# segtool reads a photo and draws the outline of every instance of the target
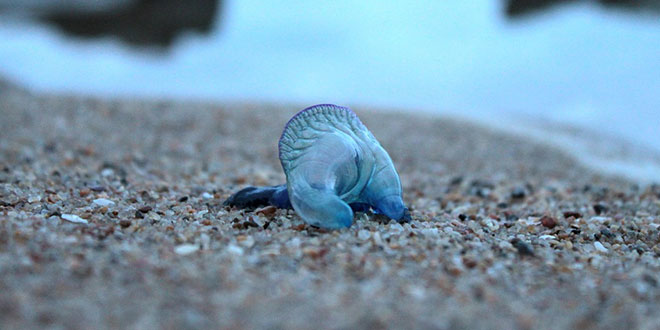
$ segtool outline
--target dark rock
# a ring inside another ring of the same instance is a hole
[[[557,225],[557,221],[555,218],[548,216],[543,216],[540,220],[542,225],[547,228],[553,228]]]
[[[526,195],[526,191],[524,187],[516,187],[512,190],[511,195],[511,197],[515,199],[523,199]]]
[[[606,205],[601,203],[598,203],[592,206],[594,210],[597,215],[601,215],[602,213],[606,213],[609,209]]]
[[[607,238],[613,238],[615,235],[610,232],[609,229],[605,228],[602,228],[599,233]]]
[[[504,10],[508,18],[514,18],[523,17],[533,13],[549,9],[555,6],[567,3],[571,3],[584,2],[580,0],[505,0]],[[655,0],[598,0],[597,3],[608,9],[618,9],[630,11],[633,10],[653,12],[660,13],[660,3]]]
[[[653,287],[657,287],[658,286],[658,282],[656,278],[652,275],[648,273],[646,273],[642,275],[642,279],[646,282]]]
[[[464,178],[462,176],[458,176],[453,178],[452,178],[449,184],[453,186],[461,184]]]
[[[513,238],[510,242],[518,251],[518,253],[522,256],[534,256],[534,253],[532,247],[527,243],[517,238]]]
[[[43,5],[39,6],[39,2],[30,1],[38,5],[20,5],[0,6],[0,11],[19,14],[32,14],[41,20],[54,25],[60,29],[72,35],[90,38],[97,37],[114,36],[127,43],[142,46],[170,46],[178,35],[191,31],[209,33],[216,22],[218,9],[221,5],[221,0],[189,0],[185,1],[171,0],[148,0],[114,1],[91,1],[86,5],[82,5],[65,1],[44,1]]]
[[[106,188],[103,186],[93,186],[88,188],[91,189],[89,190],[96,192],[101,192],[105,191]]]
[[[576,219],[582,218],[583,217],[581,213],[573,211],[564,211],[563,214],[564,218],[568,218],[572,217]]]
[[[144,206],[138,209],[138,210],[143,213],[147,213],[151,211],[152,209],[152,207],[150,206]]]
[[[482,180],[473,180],[470,184],[470,186],[468,190],[468,194],[471,195],[483,198],[485,198],[489,196],[494,188],[494,184],[490,182]]]

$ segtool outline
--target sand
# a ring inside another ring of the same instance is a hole
[[[448,118],[415,115],[352,107],[390,154],[401,175],[406,203],[411,207],[413,220],[405,225],[370,214],[357,214],[352,228],[328,232],[305,225],[293,211],[266,209],[251,211],[226,209],[221,202],[232,193],[245,186],[279,184],[285,182],[277,157],[277,139],[288,118],[306,105],[226,104],[164,100],[116,100],[74,96],[37,94],[0,82],[0,328],[174,328],[361,328],[514,329],[659,328],[660,185],[644,185],[595,173],[578,165],[573,156],[526,139]]]

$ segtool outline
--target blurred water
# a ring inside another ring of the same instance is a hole
[[[154,96],[238,100],[383,106],[464,116],[551,142],[569,150],[589,164],[610,172],[621,173],[643,181],[660,180],[660,26],[659,16],[608,11],[588,4],[564,6],[524,19],[506,21],[499,1],[485,0],[461,1],[358,1],[341,0],[329,2],[298,2],[286,6],[279,1],[226,1],[223,10],[223,20],[209,36],[188,35],[180,39],[170,53],[163,54],[153,50],[130,48],[114,39],[83,41],[67,37],[48,27],[5,18],[0,23],[0,73],[38,90],[92,93],[107,96]]]

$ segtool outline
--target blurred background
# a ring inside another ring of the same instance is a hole
[[[465,117],[557,143],[599,166],[615,169],[637,166],[635,176],[660,178],[660,132],[660,0],[460,0],[430,1],[337,0],[333,1],[115,0],[0,0],[0,76],[39,91],[93,94],[105,97],[159,97],[232,101],[292,103],[306,105],[328,102],[347,105],[394,108],[404,111],[422,111]]]

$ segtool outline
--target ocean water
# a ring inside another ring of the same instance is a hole
[[[49,26],[8,18],[0,18],[0,74],[38,91],[80,93],[105,96],[182,98],[233,101],[294,102],[300,104],[333,103],[345,105],[396,108],[465,118],[563,148],[589,166],[605,172],[623,175],[643,183],[660,182],[660,15],[607,10],[590,3],[563,6],[512,21],[504,17],[500,1],[486,0],[462,1],[358,1],[341,0],[329,2],[294,2],[284,6],[281,1],[225,1],[221,20],[209,35],[184,34],[168,52],[130,47],[113,38],[86,40],[70,37]]]

